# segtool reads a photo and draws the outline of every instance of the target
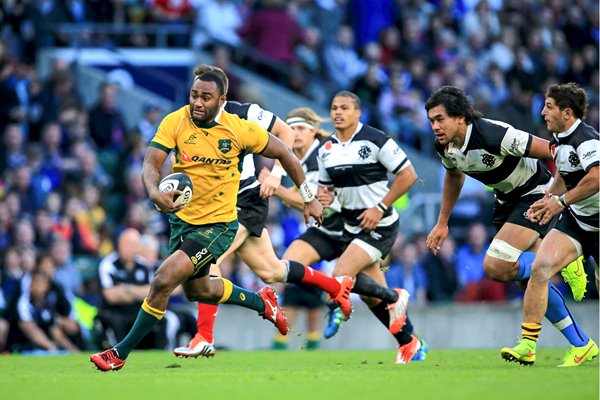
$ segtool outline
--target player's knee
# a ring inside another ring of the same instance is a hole
[[[286,273],[287,268],[284,261],[278,260],[278,262],[267,265],[265,265],[261,268],[259,268],[254,271],[259,278],[265,283],[270,284],[281,282],[283,281]]]
[[[516,274],[510,263],[504,261],[489,257],[484,260],[483,268],[485,273],[488,277],[497,281],[513,281]]]
[[[511,281],[516,278],[518,271],[518,260],[522,252],[522,251],[502,240],[498,239],[493,239],[486,253],[486,256],[484,260],[484,271],[487,276],[498,281]]]
[[[169,293],[173,290],[174,286],[170,275],[159,269],[155,275],[152,281],[152,286],[155,292],[160,293]]]
[[[549,258],[543,257],[536,257],[535,261],[532,263],[532,267],[530,280],[533,280],[537,282],[545,282],[549,280],[553,276],[552,272],[554,264]]]

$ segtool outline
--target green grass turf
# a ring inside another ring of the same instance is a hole
[[[89,361],[89,354],[61,356],[25,356],[9,355],[0,357],[0,396],[3,400],[24,399],[107,399],[156,399],[165,400],[206,399],[210,400],[231,399],[239,400],[252,399],[277,400],[302,399],[369,399],[500,399],[504,400],[525,399],[599,399],[598,360],[585,364],[577,368],[556,368],[565,350],[540,349],[535,366],[527,367],[502,361],[497,350],[431,350],[426,362],[415,362],[408,365],[394,365],[394,351],[347,351],[233,352],[221,351],[212,359],[179,359],[166,352],[134,351],[121,371],[104,373],[97,371]]]

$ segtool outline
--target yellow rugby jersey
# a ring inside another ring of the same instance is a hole
[[[221,110],[214,124],[204,127],[198,127],[192,122],[189,104],[168,115],[162,120],[150,145],[166,152],[174,151],[176,161],[172,171],[186,173],[191,178],[194,188],[192,201],[176,215],[185,222],[195,225],[201,225],[220,222],[231,222],[237,218],[236,205],[240,179],[241,162],[245,152],[260,153],[268,146],[269,136],[268,132],[255,123],[240,119],[237,115],[230,114]]]

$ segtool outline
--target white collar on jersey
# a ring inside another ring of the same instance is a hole
[[[473,124],[471,123],[472,124],[468,124],[463,145],[462,146],[459,150],[460,152],[464,153],[470,140],[473,128]]]
[[[356,130],[354,132],[347,142],[342,142],[339,138],[335,132],[332,136],[343,146],[345,146],[345,144],[351,142],[354,136],[362,129],[363,125],[361,122],[358,122]]]
[[[304,164],[308,158],[316,148],[320,145],[320,141],[317,139],[316,138],[301,160],[299,160],[302,165],[304,165]]]
[[[567,131],[559,133],[553,134],[558,138],[564,138],[570,135],[579,125],[582,122],[581,119],[577,119],[573,124]]]

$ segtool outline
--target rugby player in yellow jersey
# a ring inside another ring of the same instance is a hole
[[[226,278],[212,279],[208,276],[210,266],[231,246],[238,227],[236,205],[240,176],[239,162],[245,151],[262,154],[267,157],[277,159],[300,190],[305,202],[304,215],[306,223],[313,217],[318,225],[322,220],[322,207],[309,189],[301,164],[282,142],[257,125],[225,112],[221,108],[225,100],[224,82],[217,74],[209,71],[195,78],[190,91],[190,104],[170,114],[163,119],[144,159],[142,178],[150,199],[163,213],[169,213],[171,232],[169,247],[170,255],[161,265],[154,276],[148,297],[144,300],[134,325],[126,337],[113,348],[91,355],[90,360],[102,371],[117,370],[122,368],[128,355],[142,339],[164,315],[170,294],[181,283],[188,300],[241,305],[254,310],[275,325],[282,334],[287,334],[287,324],[273,289],[267,285],[257,293],[235,286]],[[177,161],[172,171],[186,173],[193,181],[194,193],[190,203],[174,202],[173,198],[181,191],[162,192],[158,191],[159,171],[172,149]]]

